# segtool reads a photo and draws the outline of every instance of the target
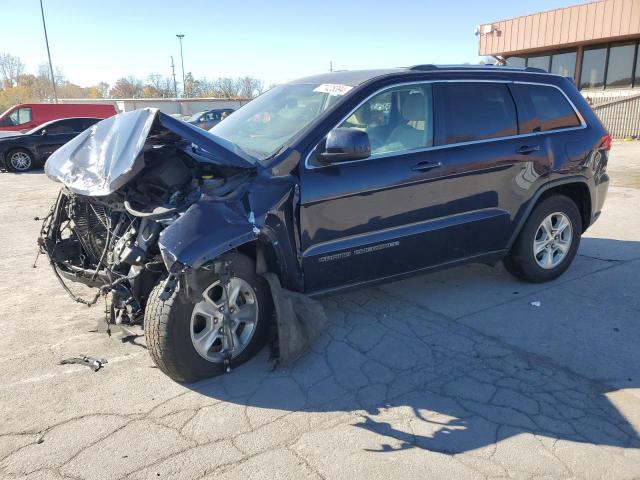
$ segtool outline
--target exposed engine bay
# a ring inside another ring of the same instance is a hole
[[[112,292],[112,316],[116,324],[139,322],[149,291],[166,271],[158,244],[159,234],[204,193],[220,198],[228,197],[246,181],[252,173],[232,167],[199,162],[197,153],[179,142],[151,144],[144,153],[146,166],[135,179],[114,193],[103,197],[90,197],[77,194],[67,189],[62,190],[51,214],[43,225],[43,246],[60,276],[102,289],[102,293]]]

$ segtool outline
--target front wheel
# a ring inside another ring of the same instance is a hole
[[[533,210],[513,246],[503,262],[508,271],[515,276],[530,282],[544,282],[557,278],[570,266],[578,250],[582,228],[580,212],[574,202],[569,198],[563,195],[553,195],[542,200]]]
[[[230,256],[232,275],[225,289],[216,274],[204,269],[198,272],[198,285],[201,285],[199,298],[191,300],[176,292],[166,301],[160,299],[163,285],[162,281],[156,286],[149,297],[145,311],[144,327],[147,346],[154,362],[166,375],[179,382],[192,382],[224,373],[225,350],[231,349],[231,367],[237,366],[248,360],[264,345],[273,311],[272,301],[268,283],[255,272],[255,264],[250,258],[240,254]],[[221,310],[227,307],[228,302],[231,337],[223,335],[223,315]]]

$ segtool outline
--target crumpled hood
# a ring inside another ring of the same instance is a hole
[[[83,132],[60,148],[50,156],[45,165],[45,172],[52,180],[61,182],[72,191],[78,194],[92,196],[105,196],[114,192],[127,183],[141,171],[145,165],[143,151],[148,137],[154,124],[159,126],[198,146],[200,154],[215,163],[243,168],[254,168],[256,161],[232,143],[207,131],[162,113],[157,109],[146,108],[119,114],[101,121]]]

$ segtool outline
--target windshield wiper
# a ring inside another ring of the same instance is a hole
[[[277,156],[284,148],[284,146],[281,146],[277,149],[270,155],[261,160],[263,162],[265,162],[271,160]]]

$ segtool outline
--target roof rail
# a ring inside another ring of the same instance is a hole
[[[408,70],[417,71],[455,70],[475,70],[490,69],[503,70],[521,71],[535,73],[549,73],[542,69],[533,67],[520,67],[504,65],[497,65],[485,64],[471,65],[467,64],[463,65],[447,65],[425,64],[421,64],[419,65],[415,65],[408,67]]]

